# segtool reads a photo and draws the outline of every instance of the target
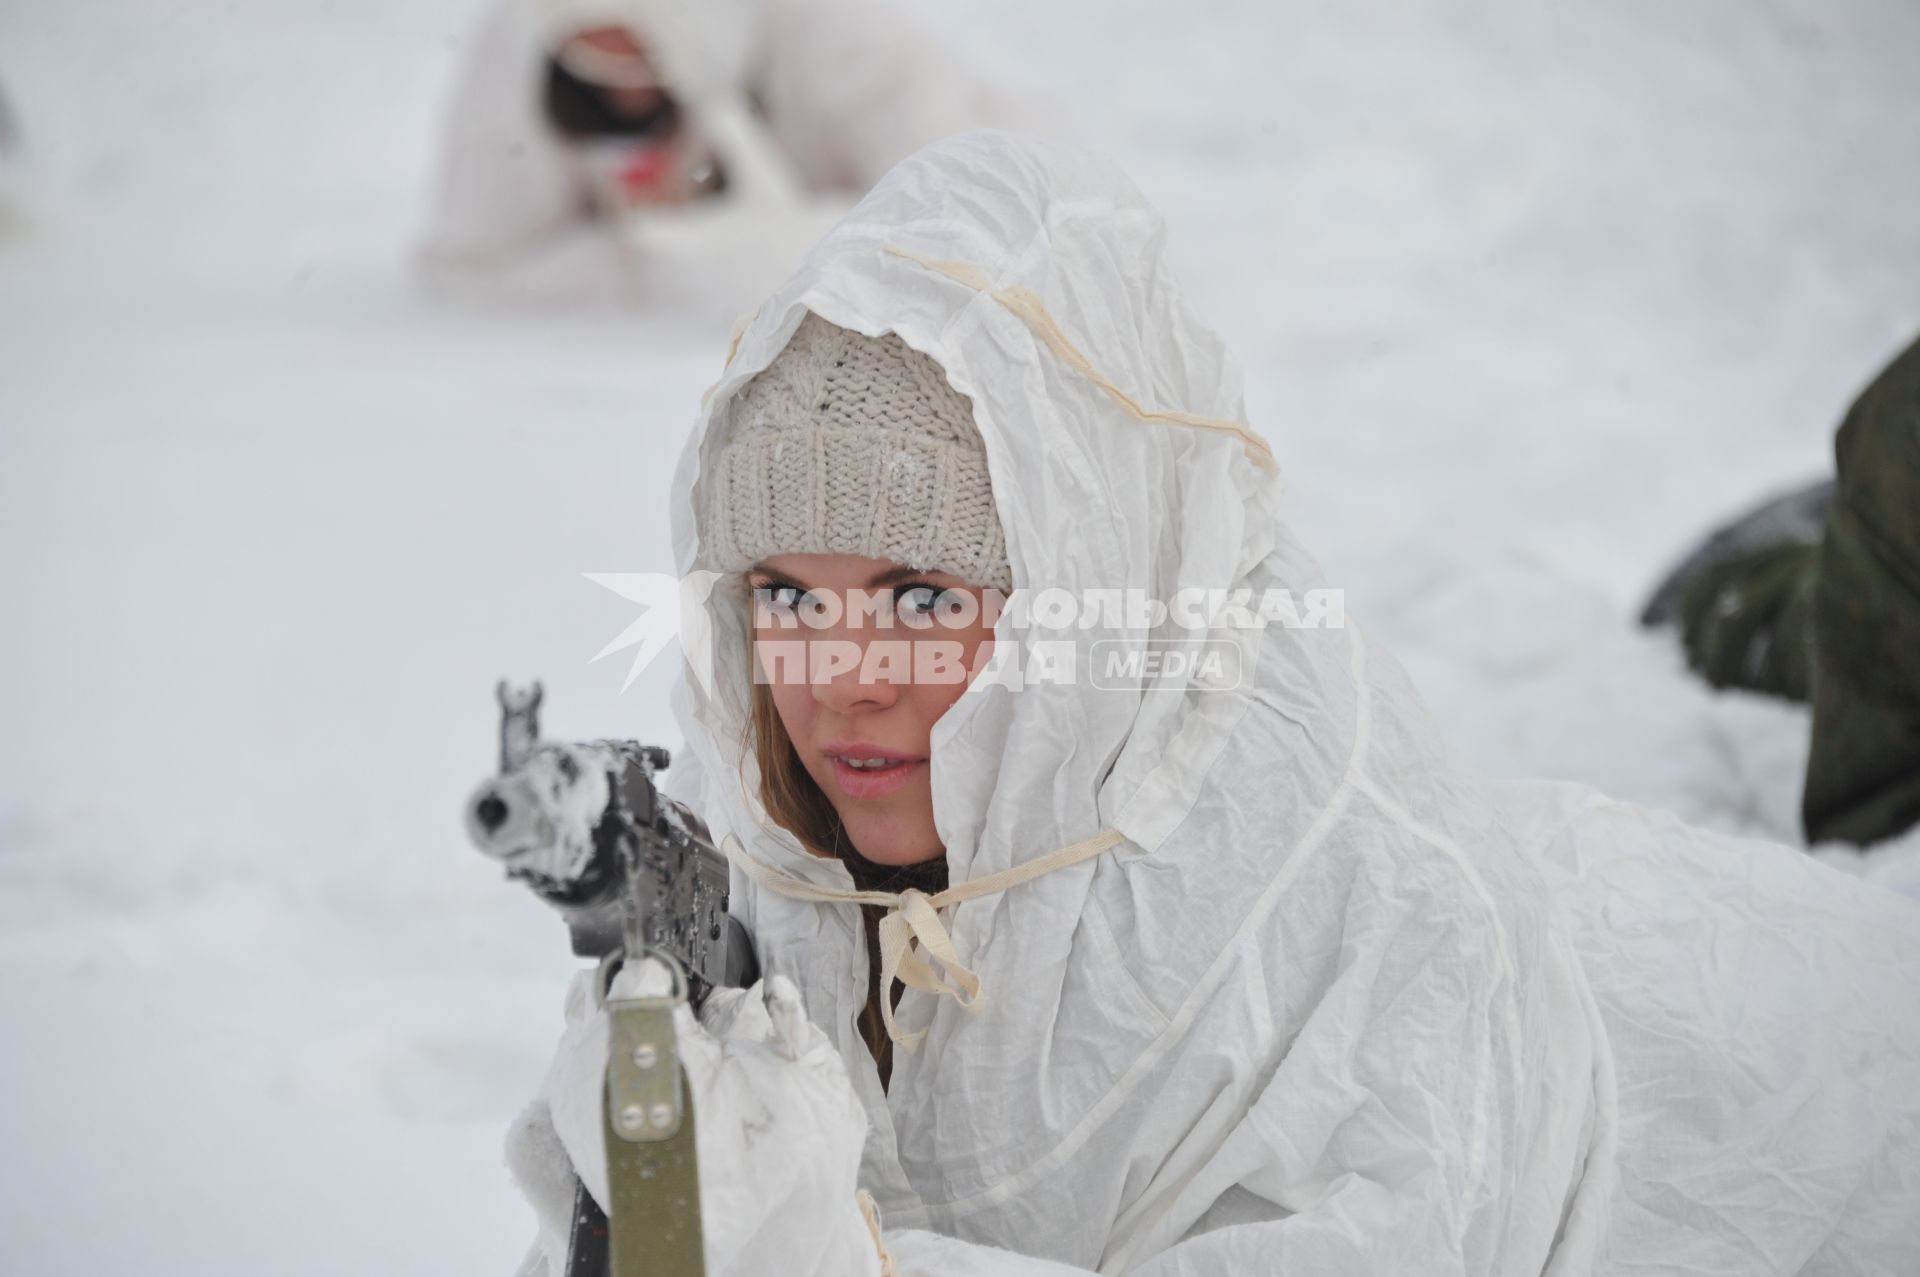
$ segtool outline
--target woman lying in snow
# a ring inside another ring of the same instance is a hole
[[[1568,784],[1491,784],[1458,767],[1397,664],[1351,623],[1248,625],[1248,609],[1173,610],[1155,626],[1085,600],[1116,589],[1167,602],[1182,588],[1305,596],[1325,583],[1286,527],[1269,447],[1246,423],[1236,369],[1167,274],[1160,220],[1122,176],[1095,160],[1004,134],[970,133],[900,164],[759,311],[705,403],[675,480],[672,512],[679,569],[722,573],[675,706],[704,776],[692,800],[735,859],[734,908],[754,934],[769,981],[681,1020],[698,1128],[709,1272],[747,1274],[1194,1274],[1920,1273],[1920,911],[1779,846],[1729,840]],[[606,1030],[580,986],[545,1098],[515,1127],[509,1158],[543,1220],[526,1272],[560,1272],[573,1169],[605,1200],[599,1102]],[[1100,653],[1201,638],[1234,655],[1229,670],[1169,662],[1113,672]],[[863,659],[868,646],[946,642],[967,673],[945,681]],[[772,646],[798,637],[832,651],[812,683]],[[1019,599],[1048,586],[1065,591],[1061,629]],[[847,619],[869,586],[896,627]],[[840,619],[820,630],[789,623],[817,606]],[[884,1229],[868,1227],[854,1189],[875,1198]]]

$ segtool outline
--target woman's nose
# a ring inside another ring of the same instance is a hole
[[[898,701],[900,680],[906,676],[897,668],[901,663],[889,648],[902,645],[898,639],[868,631],[843,630],[831,638],[814,640],[809,663],[815,699],[825,707],[841,713],[864,709],[884,709]]]

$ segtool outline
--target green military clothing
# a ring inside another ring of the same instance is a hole
[[[1861,394],[1844,419],[1836,440],[1837,484],[1819,544],[1783,543],[1752,548],[1702,569],[1680,597],[1677,614],[1689,663],[1716,687],[1737,687],[1812,703],[1814,725],[1801,815],[1809,841],[1877,842],[1920,823],[1920,341],[1913,343]]]
[[[1681,636],[1690,665],[1716,688],[1741,688],[1804,703],[1810,699],[1814,665],[1814,600],[1819,573],[1820,545],[1791,543],[1758,548],[1706,568],[1682,596],[1678,610]]]
[[[1813,738],[1803,804],[1803,819],[1810,841],[1839,840],[1865,844],[1893,836],[1920,821],[1920,341],[1914,342],[1873,382],[1850,409],[1835,439],[1839,483],[1821,551],[1814,601]]]

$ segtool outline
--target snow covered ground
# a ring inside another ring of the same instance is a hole
[[[549,734],[673,738],[664,664],[621,696],[622,663],[588,661],[632,610],[581,573],[668,570],[663,487],[694,401],[720,365],[725,332],[665,315],[458,313],[418,298],[404,271],[439,99],[471,17],[466,0],[278,5],[0,4],[0,81],[27,135],[26,209],[0,214],[0,658],[8,677],[0,767],[0,1273],[504,1273],[532,1233],[499,1162],[500,1132],[544,1068],[569,963],[560,926],[464,847],[458,806],[492,762],[496,676],[545,678]],[[1649,581],[1706,523],[1829,466],[1831,427],[1856,388],[1920,326],[1920,10],[1908,0],[1631,0],[1599,5],[1079,1],[914,3],[924,20],[992,72],[1049,98],[1082,135],[1113,152],[1169,214],[1191,289],[1248,366],[1251,409],[1287,467],[1298,525],[1360,617],[1399,652],[1465,754],[1496,773],[1568,775],[1721,827],[1794,838],[1806,723],[1792,708],[1705,692],[1630,619]],[[1852,867],[1920,893],[1920,838]]]

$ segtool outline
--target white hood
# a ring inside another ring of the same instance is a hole
[[[1002,618],[996,660],[1039,638],[1072,640],[1081,659],[1077,682],[1011,688],[983,676],[935,726],[931,766],[934,812],[955,883],[978,879],[1113,827],[1126,841],[1095,859],[952,910],[950,933],[988,992],[981,1013],[909,989],[898,1008],[903,1028],[928,1034],[917,1054],[898,1053],[886,1094],[854,1029],[868,974],[857,909],[770,895],[736,874],[735,907],[846,1058],[873,1120],[863,1175],[890,1226],[917,1226],[1109,1273],[1575,1273],[1673,1235],[1608,1237],[1612,1198],[1642,1170],[1616,1157],[1621,1104],[1651,1094],[1617,1077],[1606,1007],[1576,947],[1590,948],[1554,897],[1571,879],[1540,854],[1553,822],[1528,835],[1509,812],[1530,803],[1570,813],[1586,798],[1562,789],[1495,796],[1450,763],[1419,699],[1392,660],[1353,626],[1213,632],[1246,661],[1239,686],[1211,689],[1174,676],[1123,690],[1088,685],[1094,643],[1142,644],[1150,635],[1112,615],[1090,628],[1019,637]],[[1322,577],[1280,519],[1281,487],[1246,428],[1238,371],[1167,273],[1161,220],[1125,178],[1103,162],[1012,135],[974,132],[921,151],[892,171],[752,318],[705,403],[673,483],[675,557],[682,574],[703,567],[692,505],[724,402],[778,353],[806,311],[872,336],[890,330],[937,361],[976,407],[1017,591],[1134,589],[1164,601],[1179,587],[1315,590]],[[702,814],[762,860],[826,886],[852,886],[840,864],[808,856],[758,808],[755,760],[741,754],[748,674],[744,592],[722,589],[710,614],[714,692],[683,679],[675,706],[706,777]],[[1781,874],[1812,873],[1880,908],[1875,892],[1781,859]],[[1755,1220],[1777,1215],[1779,1188],[1758,1193]],[[1659,1166],[1691,1175],[1693,1144]]]

